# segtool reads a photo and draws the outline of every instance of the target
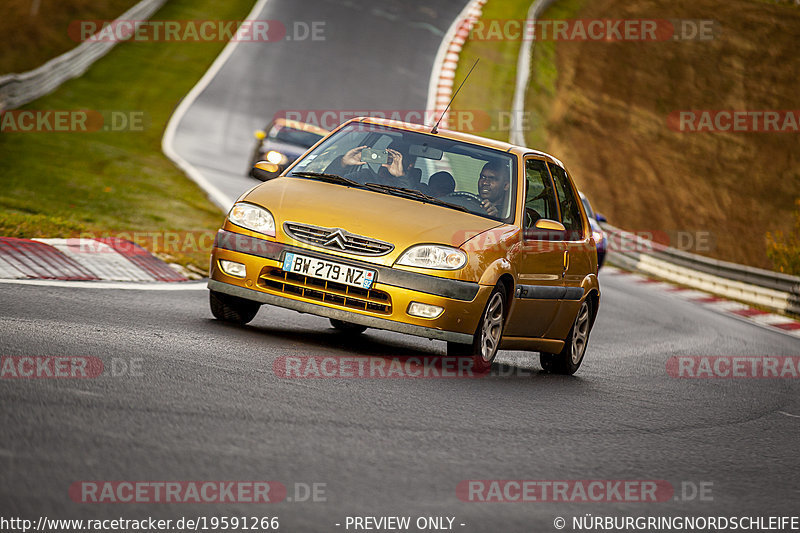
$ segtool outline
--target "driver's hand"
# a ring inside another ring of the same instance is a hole
[[[363,165],[366,163],[361,161],[361,151],[368,146],[364,145],[352,149],[346,152],[343,156],[341,162],[343,166]]]
[[[404,171],[402,158],[402,154],[396,150],[392,149],[386,149],[392,157],[391,163],[381,165],[387,168],[388,172],[395,177],[399,177],[404,175]]]
[[[481,201],[481,205],[486,211],[489,216],[497,216],[499,212],[496,206],[486,199]]]

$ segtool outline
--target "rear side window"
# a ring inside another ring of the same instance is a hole
[[[577,199],[574,194],[565,170],[561,167],[552,163],[548,163],[556,188],[556,192],[561,209],[562,219],[561,221],[567,231],[566,240],[574,241],[582,239],[584,234],[581,213],[579,208]]]

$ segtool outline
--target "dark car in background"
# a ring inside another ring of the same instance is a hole
[[[267,161],[268,165],[261,165],[266,180],[279,175],[299,157],[326,135],[330,131],[314,125],[282,118],[277,118],[262,130],[258,130],[253,134],[258,141],[253,151],[248,171],[250,176],[259,179],[263,177],[253,174],[252,169],[256,162]]]
[[[592,231],[593,237],[596,243],[598,262],[598,271],[603,265],[607,249],[607,235],[600,225],[600,222],[607,222],[606,217],[599,213],[595,213],[588,199],[583,192],[579,192],[580,197],[588,218]]]

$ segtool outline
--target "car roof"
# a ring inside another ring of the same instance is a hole
[[[368,124],[380,125],[421,133],[452,140],[474,144],[493,149],[499,150],[521,156],[526,155],[537,155],[550,159],[563,168],[564,166],[560,160],[545,152],[483,137],[476,135],[440,128],[438,129],[436,134],[432,134],[430,126],[374,117],[357,117],[348,121],[346,124],[357,122]]]
[[[275,126],[287,127],[299,130],[306,131],[323,136],[327,135],[331,131],[318,126],[285,118],[276,118],[273,122],[274,127]]]

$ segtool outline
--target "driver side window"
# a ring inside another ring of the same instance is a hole
[[[530,158],[525,161],[526,181],[525,218],[525,228],[531,228],[540,218],[555,220],[559,219],[556,203],[556,197],[546,163],[542,160]]]

